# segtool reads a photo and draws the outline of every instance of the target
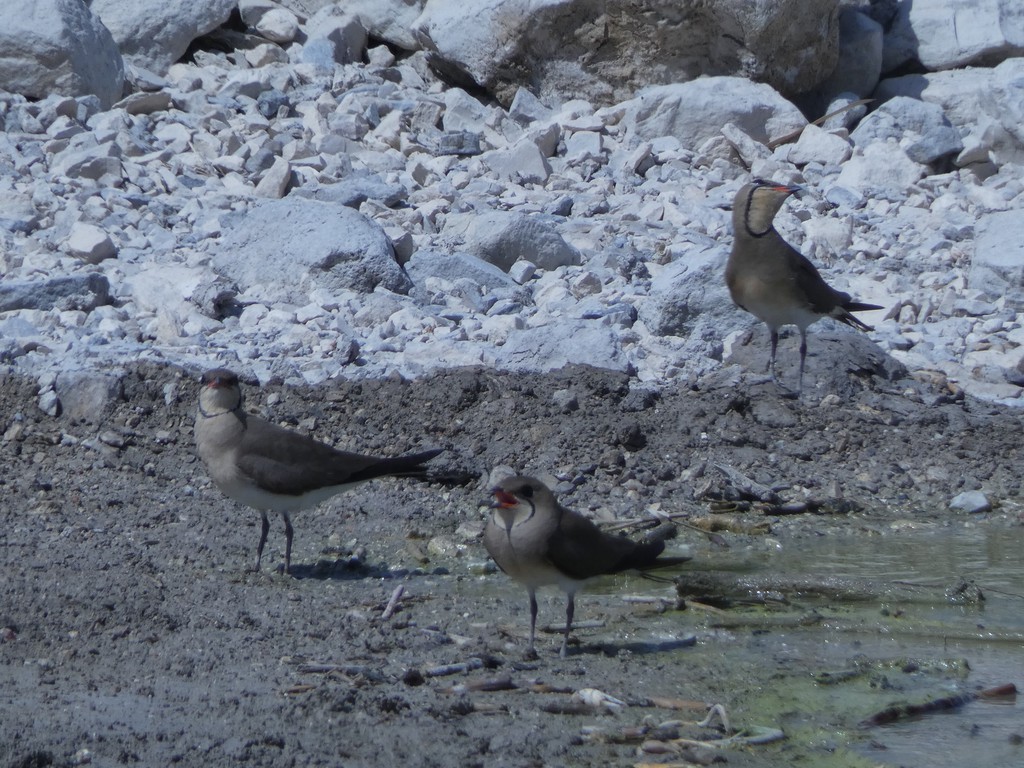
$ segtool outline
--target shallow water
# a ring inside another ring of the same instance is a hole
[[[918,705],[1011,683],[1024,690],[1024,528],[993,530],[967,528],[938,532],[904,531],[843,537],[753,540],[749,546],[710,550],[699,544],[697,557],[680,571],[714,569],[757,580],[766,577],[847,585],[868,591],[857,599],[794,596],[790,602],[767,609],[760,605],[707,613],[696,607],[657,615],[638,609],[634,616],[577,632],[588,652],[641,651],[633,664],[656,663],[659,681],[678,685],[672,695],[690,699],[696,670],[713,670],[736,727],[759,726],[782,728],[787,741],[754,749],[785,764],[812,764],[818,767],[905,766],[947,768],[1023,765],[1024,706],[1015,699],[973,700],[948,711],[901,718],[889,725],[864,727],[861,722],[891,707]],[[671,586],[653,585],[633,576],[598,581],[577,598],[577,621],[608,613],[630,593],[673,595]],[[499,574],[481,578],[471,590],[497,591],[513,608],[512,624],[526,624],[526,593]],[[565,600],[559,591],[542,592],[539,625],[559,624]],[[953,588],[964,583],[985,595],[982,601],[962,599]],[[694,646],[679,641],[689,632],[698,636]],[[551,647],[557,636],[547,634],[537,641]]]
[[[861,727],[860,722],[892,706],[914,705],[1010,683],[1024,690],[1024,529],[986,530],[973,528],[937,533],[910,532],[837,538],[829,537],[792,541],[777,550],[742,554],[742,570],[878,584],[882,599],[844,603],[820,598],[799,601],[801,610],[816,609],[823,620],[806,627],[771,629],[752,637],[746,649],[759,654],[774,678],[766,683],[762,697],[754,692],[747,708],[751,717],[769,718],[773,709],[780,715],[779,726],[808,741],[832,742],[836,764],[857,764],[857,755],[871,764],[933,767],[1024,765],[1024,708],[1016,699],[976,700],[952,710],[896,720],[892,725]],[[958,602],[955,586],[965,584],[979,588],[985,600]],[[840,681],[829,684],[820,682],[826,672]],[[785,671],[797,660],[793,676]],[[801,673],[809,666],[814,680]]]

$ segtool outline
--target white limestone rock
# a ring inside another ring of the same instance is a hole
[[[919,99],[939,105],[948,119],[958,130],[966,145],[974,146],[976,154],[985,153],[997,167],[1007,163],[1024,164],[1024,58],[1008,60],[991,69],[973,68],[920,75],[910,75],[882,80],[875,96],[883,101],[901,95]]]
[[[65,244],[65,248],[70,255],[92,264],[98,264],[107,259],[116,257],[117,249],[107,232],[101,228],[92,224],[77,221],[72,227]]]
[[[962,492],[951,499],[948,505],[952,510],[969,514],[978,514],[990,511],[993,505],[984,492],[976,490]]]
[[[658,5],[656,11],[641,14],[626,0],[544,0],[532,3],[491,0],[429,0],[415,23],[413,32],[417,45],[432,53],[432,64],[455,80],[469,78],[495,95],[500,103],[510,105],[520,86],[530,86],[541,99],[553,103],[581,96],[597,103],[614,103],[650,84],[687,81],[714,72],[747,75],[793,93],[807,90],[826,77],[836,65],[839,4],[833,0],[783,0],[767,5],[738,0],[720,0],[682,11],[670,5]],[[378,14],[391,20],[403,12],[392,7],[409,5],[405,0],[378,0]],[[614,56],[594,55],[597,50],[616,51]],[[370,19],[369,28],[385,26]],[[360,14],[373,13],[364,5]]]
[[[646,88],[635,98],[625,103],[622,122],[629,136],[649,140],[667,136],[674,137],[687,149],[695,149],[708,140],[719,136],[723,125],[733,123],[744,133],[764,145],[772,140],[802,129],[808,122],[797,108],[769,86],[734,77],[705,77],[690,82]]]
[[[812,101],[814,114],[828,114],[828,105],[840,94],[852,94],[857,98],[869,97],[879,81],[882,69],[884,31],[882,25],[856,7],[847,6],[841,9],[839,15],[839,50],[838,61],[832,74],[814,89]]]
[[[557,370],[568,365],[581,364],[616,371],[627,371],[631,367],[627,356],[623,353],[616,331],[605,326],[589,321],[564,321],[560,323],[511,331],[503,344],[490,350],[487,356],[491,364],[501,369],[520,372],[543,372]]]
[[[647,297],[637,305],[638,316],[650,332],[658,336],[690,337],[698,325],[713,323],[724,329],[740,322],[722,277],[728,252],[724,246],[715,245],[707,248],[690,250],[684,256],[662,268],[652,280]]]
[[[1018,0],[916,0],[897,4],[896,13],[884,38],[883,71],[890,71],[910,62],[918,61],[929,71],[945,70],[983,62],[989,63],[1024,55],[1024,8]]]
[[[344,6],[346,11],[356,16],[370,35],[377,39],[386,41],[402,49],[410,51],[419,49],[421,45],[415,30],[416,22],[428,0],[345,0]],[[327,5],[335,0],[302,0],[304,5]]]
[[[524,138],[508,149],[499,149],[486,152],[481,155],[481,161],[500,178],[520,184],[544,184],[551,175],[552,170],[544,154],[534,141]]]
[[[122,96],[125,73],[121,52],[107,27],[101,22],[95,2],[91,7],[77,0],[1,0],[0,5],[0,52],[0,90],[21,94],[33,99],[40,99],[56,93],[72,96],[91,94],[96,96],[103,108],[108,108]]]
[[[341,205],[289,197],[284,199],[258,202],[228,230],[214,250],[210,262],[217,273],[237,283],[243,291],[255,291],[266,300],[302,305],[308,303],[309,292],[318,288],[333,292],[346,291],[369,292],[378,287],[405,294],[413,284],[395,259],[391,244],[380,225],[356,211]]]
[[[116,403],[124,397],[123,381],[119,375],[86,369],[60,371],[54,383],[54,392],[60,403],[62,417],[77,422],[101,423]]]
[[[205,285],[211,284],[218,278],[209,268],[176,264],[168,265],[152,265],[145,269],[140,269],[125,278],[123,284],[126,298],[130,298],[139,312],[154,313],[169,308],[185,316],[191,309],[185,309],[186,302]]]
[[[238,0],[205,0],[201,3],[190,0],[92,0],[90,7],[110,32],[128,62],[163,75],[185,52],[189,44],[198,37],[211,31],[226,22]]]
[[[987,214],[978,221],[974,252],[968,275],[968,283],[971,288],[982,291],[992,299],[1003,298],[1007,305],[1024,312],[1024,219],[1018,209]]]
[[[27,233],[36,229],[40,223],[41,217],[34,203],[31,195],[15,189],[0,190],[0,228],[13,232]],[[0,262],[0,270],[4,269]]]
[[[277,199],[284,197],[290,184],[292,176],[292,167],[290,162],[283,157],[277,157],[272,166],[264,174],[256,186],[254,194],[258,197]]]
[[[913,161],[927,165],[954,158],[962,152],[963,146],[959,133],[948,120],[939,105],[907,97],[897,96],[887,101],[864,118],[849,137],[855,145],[864,145],[870,142],[892,140],[897,142]]]
[[[275,43],[291,43],[299,37],[300,30],[298,21],[294,14],[286,9],[274,8],[262,16],[254,26],[258,34]]]
[[[460,279],[468,279],[478,286],[490,291],[504,289],[510,292],[517,288],[517,284],[508,274],[492,264],[473,255],[466,253],[427,249],[422,249],[417,251],[406,265],[406,269],[410,277],[417,286],[423,286],[428,278],[440,278],[451,283]]]
[[[852,153],[852,147],[848,140],[838,135],[824,130],[812,124],[805,127],[796,143],[790,146],[787,151],[786,157],[789,162],[799,167],[814,162],[827,166],[837,166],[848,160]]]
[[[873,142],[855,152],[845,164],[835,181],[836,186],[849,188],[861,192],[880,190],[889,194],[900,193],[924,177],[927,171],[926,167],[910,159],[902,148],[893,140],[885,142]]]
[[[531,280],[536,275],[536,265],[532,262],[526,259],[518,259],[512,266],[508,272],[509,277],[515,282],[521,286]]]
[[[493,211],[474,216],[465,233],[465,250],[494,265],[506,273],[519,259],[529,259],[540,269],[549,270],[562,266],[582,263],[581,253],[566,241],[555,228],[540,217],[505,211]]]
[[[318,44],[326,44],[332,63],[343,64],[362,61],[367,47],[367,32],[357,16],[351,14],[348,8],[341,4],[335,4],[321,9],[308,20],[305,26],[308,39],[305,44],[307,49]]]
[[[0,282],[0,312],[8,312],[18,310],[50,310],[54,309],[62,311],[77,310],[88,312],[99,306],[110,303],[110,283],[107,277],[99,273],[92,272],[57,276],[43,280],[15,280],[7,278]]]

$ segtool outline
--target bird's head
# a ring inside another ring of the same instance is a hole
[[[799,196],[804,189],[798,185],[787,184],[761,179],[756,179],[738,191],[734,202],[733,219],[737,233],[741,230],[754,237],[760,237],[773,229],[772,222],[787,198],[791,195]]]
[[[199,405],[200,413],[205,416],[211,416],[233,411],[242,406],[242,396],[237,375],[228,369],[218,368],[204,372],[200,380],[202,386],[199,397]]]
[[[516,525],[530,519],[536,512],[538,505],[549,504],[554,505],[554,497],[550,490],[538,479],[526,476],[513,476],[503,480],[492,490],[493,500],[490,505],[496,522],[509,531]]]

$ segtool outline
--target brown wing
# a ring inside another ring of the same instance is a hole
[[[299,495],[312,489],[355,483],[381,476],[422,474],[424,470],[420,465],[440,453],[441,449],[397,457],[385,458],[340,451],[304,435],[299,434],[262,420],[249,417],[238,460],[238,468],[262,488],[273,493],[289,495]]]
[[[793,274],[799,291],[806,298],[809,308],[816,313],[824,315],[830,313],[836,308],[851,300],[851,296],[833,288],[826,283],[815,266],[804,256],[791,247],[789,256]]]
[[[810,309],[819,314],[828,315],[841,322],[861,330],[872,330],[872,328],[851,314],[850,312],[875,310],[884,308],[878,305],[854,301],[850,294],[835,289],[828,285],[813,264],[795,249],[791,249],[790,259],[799,289],[807,298]]]
[[[548,559],[554,567],[571,578],[580,580],[603,574],[609,574],[637,568],[650,567],[664,548],[664,542],[638,543],[625,538],[603,532],[590,520],[575,512],[559,507],[559,520],[557,528],[549,540]]]

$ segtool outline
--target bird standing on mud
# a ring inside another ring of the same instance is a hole
[[[801,187],[757,179],[741,188],[734,199],[733,212],[734,241],[725,272],[726,284],[735,303],[765,323],[769,327],[771,348],[768,366],[773,379],[777,381],[775,366],[779,327],[793,323],[799,328],[801,338],[798,396],[801,390],[806,356],[806,328],[821,318],[830,317],[864,332],[873,329],[855,316],[853,312],[882,309],[881,306],[854,301],[850,295],[829,286],[812,263],[782,238],[773,225],[774,217],[788,197],[799,192]]]
[[[664,541],[640,543],[601,531],[591,520],[560,505],[550,490],[539,480],[526,476],[515,476],[503,480],[493,491],[492,511],[484,533],[484,546],[502,571],[527,587],[530,604],[530,631],[528,655],[535,658],[535,634],[537,611],[536,591],[539,586],[556,585],[567,593],[566,625],[559,656],[565,657],[574,614],[574,595],[585,581],[597,576],[632,570],[647,570],[678,565],[690,559],[686,557],[659,557],[665,548]]]
[[[289,573],[293,534],[290,513],[313,506],[359,483],[383,476],[424,476],[422,464],[441,453],[440,449],[391,458],[385,458],[342,451],[244,412],[238,376],[223,368],[208,371],[203,375],[195,426],[196,445],[212,480],[226,496],[261,511],[262,525],[254,569],[259,571],[263,549],[269,533],[268,511],[279,511],[285,523],[286,543],[284,571]]]

